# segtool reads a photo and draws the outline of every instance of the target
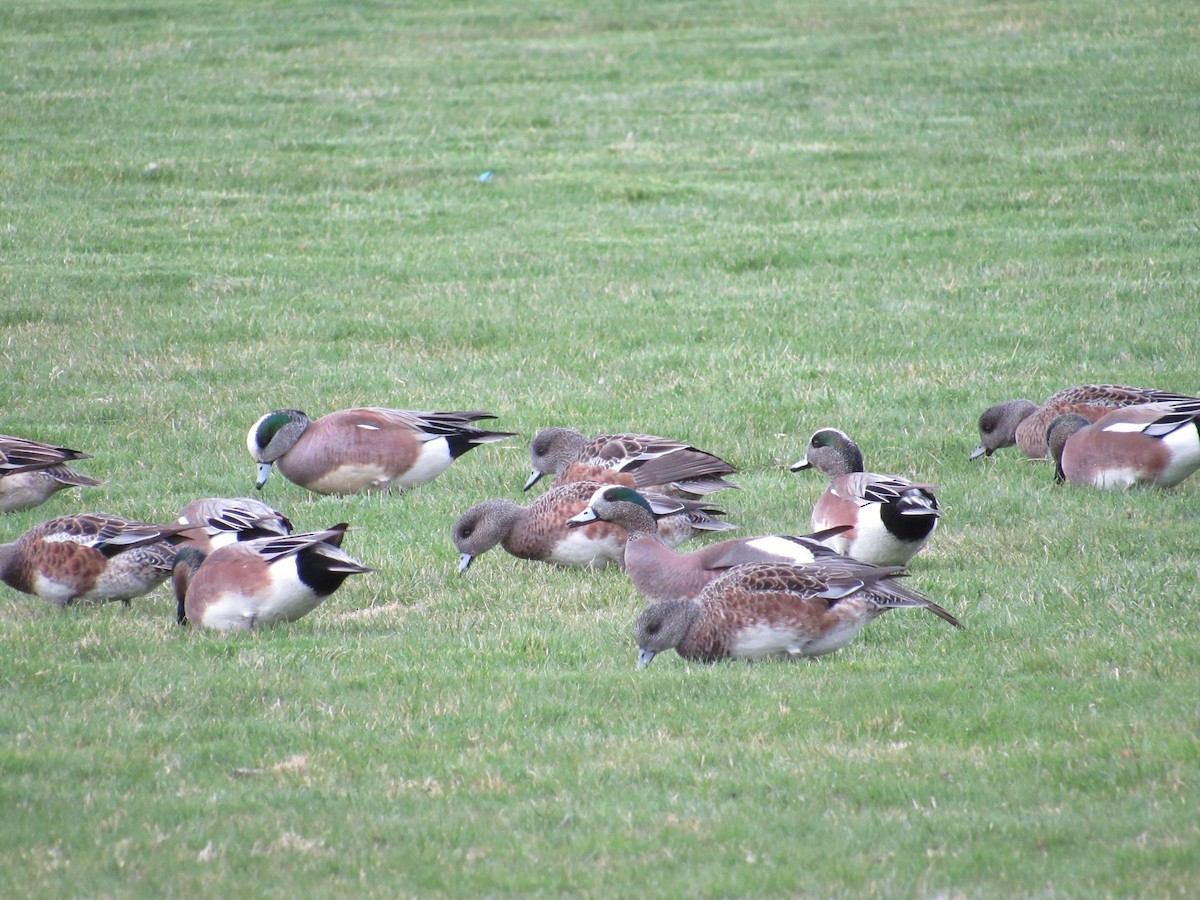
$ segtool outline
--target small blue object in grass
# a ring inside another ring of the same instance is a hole
[[[487,183],[492,178],[494,174],[494,170],[488,170],[481,174],[478,178],[479,183]]]

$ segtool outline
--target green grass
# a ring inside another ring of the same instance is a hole
[[[348,550],[381,572],[353,580],[307,619],[260,635],[216,636],[176,628],[166,588],[132,606],[66,611],[0,588],[0,894],[7,896],[317,895],[862,896],[1193,896],[1200,888],[1196,483],[1165,493],[1102,494],[1053,486],[1048,468],[1009,452],[969,464],[977,414],[993,402],[1097,380],[1198,391],[1200,12],[1181,2],[837,2],[472,4],[9,2],[0,7],[0,413],[4,432],[63,442],[95,454],[79,467],[107,484],[3,519],[3,540],[50,516],[88,508],[164,520],[191,498],[252,491],[244,432],[265,410],[296,405],[314,415],[357,404],[494,410],[519,439],[474,451],[434,484],[398,497],[316,498],[276,476],[263,493],[305,529],[351,520]],[[963,633],[918,612],[887,615],[842,652],[814,663],[690,666],[671,653],[635,673],[632,628],[640,602],[621,573],[560,571],[490,553],[459,578],[448,530],[456,515],[483,498],[520,496],[531,435],[553,424],[680,436],[736,462],[743,490],[721,499],[744,533],[804,530],[820,479],[786,472],[815,428],[837,424],[859,439],[873,468],[937,482],[947,516],[909,580],[965,621]]]

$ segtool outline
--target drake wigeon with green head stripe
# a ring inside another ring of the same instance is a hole
[[[265,538],[228,544],[207,555],[193,546],[180,550],[175,561],[173,579],[178,622],[222,631],[249,630],[302,618],[334,593],[350,575],[376,571],[352,558],[339,547],[349,525],[341,523],[323,531]]]
[[[15,542],[0,545],[0,580],[14,589],[40,597],[62,607],[73,604],[94,604],[112,601],[124,602],[147,593],[164,581],[171,572],[176,552],[174,545],[182,542],[191,527],[186,525],[167,526],[135,521],[104,513],[87,513],[56,518],[27,529]]]
[[[1200,399],[1127,406],[1110,412],[1093,422],[1076,413],[1061,414],[1052,421],[1047,432],[1047,445],[1056,466],[1055,481],[1107,489],[1132,487],[1167,488],[1176,485],[1200,469]]]
[[[978,423],[980,443],[970,454],[970,460],[984,455],[991,456],[996,450],[1016,445],[1028,458],[1041,459],[1050,457],[1046,437],[1050,422],[1060,415],[1070,413],[1081,415],[1090,423],[1118,408],[1155,402],[1185,401],[1195,399],[1189,396],[1156,389],[1106,384],[1088,384],[1067,388],[1054,394],[1039,406],[1026,399],[1010,400],[990,407],[981,414]]]
[[[575,429],[556,427],[544,429],[537,434],[530,446],[532,471],[524,487],[526,491],[547,474],[554,474],[553,486],[581,480],[622,484],[636,489],[671,495],[684,494],[698,496],[737,486],[721,477],[736,471],[732,465],[715,455],[673,439],[635,433],[606,434],[591,439]]]
[[[421,412],[373,407],[339,410],[312,421],[303,411],[291,409],[278,410],[262,416],[248,431],[247,448],[258,464],[257,488],[262,489],[275,465],[286,479],[316,493],[344,495],[370,491],[401,490],[429,482],[444,472],[456,459],[480,444],[491,443],[511,437],[513,433],[484,430],[471,423],[496,417],[488,412]]]
[[[99,486],[101,482],[67,467],[66,462],[91,458],[89,454],[64,447],[9,435],[0,435],[0,512],[14,512],[36,507],[58,491],[75,486]]]
[[[933,485],[913,482],[897,476],[866,472],[860,447],[844,432],[833,427],[815,431],[808,444],[806,455],[790,467],[793,472],[814,468],[829,477],[829,485],[812,509],[810,525],[814,531],[848,525],[847,530],[827,540],[828,546],[840,553],[876,565],[904,565],[925,546],[936,527],[940,512]]]
[[[924,607],[958,628],[962,625],[945,609],[920,595],[877,589],[878,584],[902,574],[901,566],[874,567],[856,560],[820,560],[802,567],[778,563],[758,563],[732,567],[704,587],[695,599],[659,601],[645,608],[636,622],[639,669],[647,666],[659,653],[671,648],[684,658],[708,663],[725,658],[792,658],[821,656],[842,649],[868,623],[891,608]]]
[[[593,495],[603,485],[585,480],[553,487],[525,508],[506,499],[490,500],[476,505],[461,515],[453,527],[453,540],[460,553],[459,573],[464,572],[475,558],[498,544],[515,557],[566,566],[598,568],[612,564],[623,565],[626,548],[626,531],[622,526],[596,520],[582,528],[571,527],[573,517],[585,509]],[[651,516],[650,529],[667,545],[673,547],[702,532],[719,532],[737,528],[732,524],[712,517],[724,512],[698,501],[648,494],[646,502]]]

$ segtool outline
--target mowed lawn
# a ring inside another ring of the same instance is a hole
[[[993,403],[1095,381],[1200,391],[1200,6],[1128,0],[516,3],[433,4],[10,0],[0,6],[0,432],[58,442],[94,454],[77,467],[106,483],[0,519],[0,541],[52,516],[92,509],[166,522],[191,498],[254,494],[245,430],[266,411],[295,406],[315,416],[352,405],[491,410],[515,439],[473,450],[437,481],[402,495],[317,497],[275,475],[261,494],[307,531],[349,520],[346,550],[380,571],[355,578],[304,620],[260,633],[223,636],[177,627],[168,586],[131,605],[61,610],[0,585],[0,896],[646,896],[1192,897],[1200,891],[1200,643],[1197,639],[1200,480],[1166,492],[1102,493],[1053,485],[1051,467],[1010,450],[970,462],[979,412]],[[814,661],[693,665],[668,652],[638,673],[632,626],[642,603],[622,572],[561,570],[490,552],[459,577],[449,531],[457,515],[482,499],[524,496],[528,440],[548,425],[679,437],[733,461],[741,489],[717,496],[741,534],[805,532],[822,476],[786,471],[816,428],[835,424],[859,440],[871,468],[938,484],[945,517],[906,580],[962,619],[963,632],[918,609],[890,612],[839,653]]]

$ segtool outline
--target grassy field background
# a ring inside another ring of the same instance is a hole
[[[991,403],[1097,380],[1199,392],[1200,7],[1154,2],[683,2],[514,4],[10,2],[0,5],[0,431],[64,443],[95,454],[79,467],[107,483],[0,521],[5,541],[42,519],[87,508],[164,521],[194,497],[253,493],[245,430],[266,410],[296,406],[314,415],[354,405],[493,410],[519,438],[472,452],[435,483],[401,496],[315,497],[275,475],[263,495],[307,530],[349,519],[348,550],[381,572],[353,580],[307,619],[259,635],[216,636],[177,628],[166,588],[125,607],[67,610],[0,588],[0,894],[7,896],[319,895],[854,896],[1194,896],[1200,888],[1200,647],[1196,639],[1198,482],[1164,493],[1103,493],[1054,487],[1049,467],[1009,451],[969,463],[977,415]],[[641,602],[621,572],[561,571],[490,553],[459,578],[448,530],[459,512],[491,496],[520,499],[532,434],[560,423],[589,431],[640,430],[687,439],[736,463],[742,490],[720,498],[743,534],[804,531],[820,477],[786,472],[815,428],[836,424],[859,439],[871,467],[938,483],[946,518],[908,580],[963,619],[963,633],[914,610],[887,615],[839,654],[812,663],[692,666],[670,653],[636,673],[632,629]]]

